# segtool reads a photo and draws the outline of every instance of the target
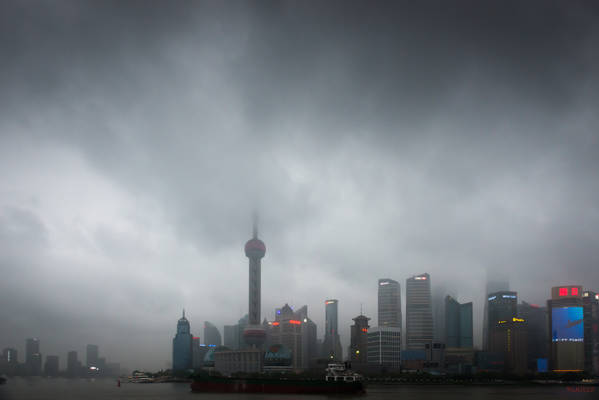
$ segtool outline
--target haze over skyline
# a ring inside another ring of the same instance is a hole
[[[486,276],[507,278],[521,300],[544,305],[552,286],[574,284],[599,292],[599,114],[599,7],[592,1],[422,2],[306,2],[294,1],[157,3],[64,1],[6,1],[0,3],[0,269],[0,347],[16,346],[23,360],[25,337],[40,337],[42,355],[58,354],[64,367],[67,351],[77,349],[82,360],[86,343],[99,344],[101,354],[130,368],[168,368],[176,323],[184,307],[193,333],[203,337],[203,320],[211,321],[221,330],[247,313],[248,267],[242,246],[251,236],[252,211],[260,210],[260,236],[267,248],[262,264],[262,316],[271,319],[276,307],[306,305],[323,338],[325,298],[338,298],[340,334],[345,352],[352,318],[362,309],[376,327],[377,279],[390,278],[399,281],[405,297],[405,278],[428,271],[433,285],[455,292],[461,302],[473,301],[475,342],[479,347]]]

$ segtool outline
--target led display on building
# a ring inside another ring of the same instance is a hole
[[[561,307],[552,309],[552,342],[580,342],[584,341],[583,308],[581,307]]]

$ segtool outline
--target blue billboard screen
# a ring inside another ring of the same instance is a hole
[[[552,341],[556,342],[567,341],[565,342],[571,341],[576,342],[584,340],[583,307],[573,307],[552,308]]]

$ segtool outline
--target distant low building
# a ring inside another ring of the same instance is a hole
[[[251,373],[258,373],[262,371],[264,362],[263,355],[264,353],[259,349],[245,349],[243,350],[232,350],[214,351],[213,355],[214,361],[214,370],[219,372],[224,375],[228,376],[236,372]]]

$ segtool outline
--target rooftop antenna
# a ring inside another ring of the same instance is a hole
[[[360,303],[360,315],[363,315],[362,303]]]
[[[185,318],[185,310],[183,307],[182,318]]]

